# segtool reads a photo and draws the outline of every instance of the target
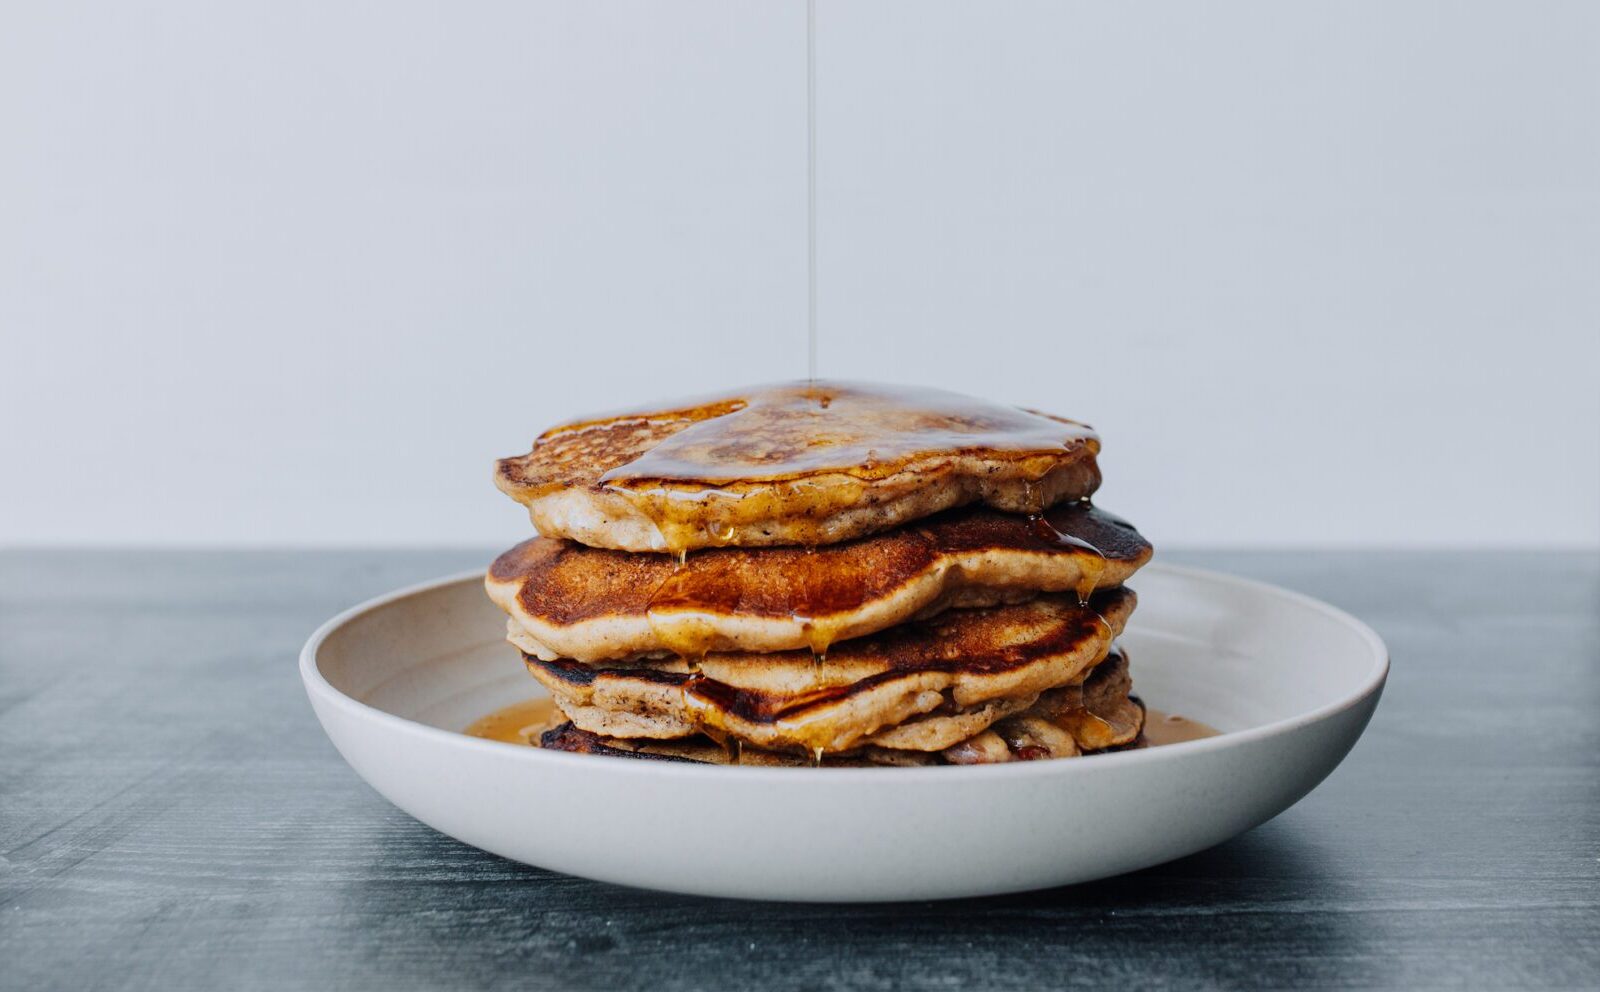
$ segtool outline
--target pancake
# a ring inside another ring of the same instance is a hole
[[[509,639],[526,653],[545,660],[565,658],[588,662],[674,653],[695,658],[709,652],[776,652],[806,648],[823,655],[834,643],[878,632],[911,619],[932,616],[949,607],[978,607],[1020,601],[1041,592],[1074,591],[1084,599],[1096,589],[1120,585],[1151,558],[1151,547],[1128,522],[1076,501],[1062,504],[1033,519],[973,506],[952,510],[884,534],[818,548],[710,549],[691,555],[681,567],[669,557],[598,549],[548,537],[526,541],[497,558],[485,582],[490,597],[510,615]]]
[[[942,752],[946,761],[957,764],[979,764],[1067,757],[1125,747],[1137,741],[1142,732],[1145,716],[1143,704],[1131,695],[1132,684],[1125,654],[1115,649],[1103,664],[1097,666],[1080,685],[1063,687],[1042,693],[1034,705],[1017,715],[1000,720],[986,730]]]
[[[735,765],[758,767],[799,767],[818,763],[799,754],[741,747],[728,747],[701,736],[679,740],[660,740],[612,738],[586,731],[567,721],[547,731],[541,736],[538,746],[544,749],[603,756],[698,764]],[[938,754],[869,748],[859,749],[848,754],[825,756],[820,763],[828,767],[923,766],[944,763]]]
[[[578,728],[608,737],[670,739],[700,734],[735,738],[766,749],[833,753],[873,743],[908,750],[939,751],[1036,702],[1042,693],[1078,681],[1105,657],[1136,603],[1131,589],[1119,588],[1099,592],[1087,606],[1074,595],[1045,594],[1021,604],[952,611],[839,644],[820,665],[807,650],[765,654],[734,652],[707,655],[695,671],[682,659],[645,660],[602,667],[524,655],[529,669]]]
[[[499,461],[495,483],[527,509],[540,534],[618,550],[677,552],[719,546],[756,547],[829,544],[876,533],[948,508],[979,501],[1007,512],[1036,513],[1059,502],[1088,497],[1099,486],[1098,439],[1091,429],[1076,422],[934,390],[822,381],[758,387],[732,395],[574,421],[541,434],[528,454]]]
[[[1145,714],[1142,704],[1128,694],[1131,687],[1125,657],[1114,651],[1085,681],[1077,698],[1065,690],[1057,690],[1049,701],[1042,700],[1034,706],[940,752],[903,751],[870,745],[821,758],[821,764],[831,767],[909,766],[992,763],[1072,757],[1134,746],[1139,741]],[[711,764],[759,766],[795,766],[817,763],[815,758],[784,752],[719,744],[704,736],[669,741],[611,738],[585,731],[567,720],[540,735],[539,746],[547,749],[630,758]]]

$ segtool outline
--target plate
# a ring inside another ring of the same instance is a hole
[[[674,892],[741,898],[811,901],[917,900],[979,896],[1051,887],[1121,874],[1193,853],[1254,827],[1294,804],[1333,770],[1359,738],[1377,703],[1389,668],[1385,645],[1369,627],[1327,604],[1280,588],[1221,574],[1157,564],[1136,576],[1140,604],[1124,637],[1136,691],[1150,706],[1211,724],[1220,736],[1143,750],[1005,765],[908,768],[772,768],[703,766],[556,752],[468,737],[460,731],[484,713],[543,693],[504,639],[505,618],[483,593],[479,572],[404,589],[353,608],[326,622],[306,643],[299,666],[312,704],[331,741],[358,774],[395,805],[445,835],[507,858],[587,878]]]

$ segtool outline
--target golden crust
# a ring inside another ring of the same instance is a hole
[[[1081,596],[1122,583],[1151,558],[1151,547],[1130,524],[1098,509],[1077,503],[1057,505],[1037,521],[973,506],[947,512],[894,531],[815,549],[710,549],[694,554],[680,567],[670,558],[591,548],[550,538],[532,538],[498,557],[485,577],[488,593],[512,618],[510,639],[526,652],[544,659],[568,658],[587,662],[673,653],[696,656],[709,652],[813,650],[824,654],[832,644],[879,631],[913,618],[931,616],[951,606],[976,607],[1019,601],[1040,592],[1077,591]]]
[[[708,655],[696,670],[677,658],[603,667],[526,657],[530,671],[549,690],[564,713],[581,729],[611,737],[678,738],[700,733],[731,737],[768,749],[844,751],[869,743],[874,735],[929,714],[964,715],[997,700],[1033,699],[1047,690],[1071,684],[1103,659],[1136,603],[1132,591],[1122,588],[1099,592],[1089,606],[1080,606],[1075,596],[1048,594],[1022,604],[985,609],[953,611],[839,645],[821,665],[807,652]],[[946,739],[934,735],[910,746],[944,747],[975,729],[963,723],[963,733]],[[991,708],[994,720],[1009,714],[1005,708]]]
[[[981,501],[1002,510],[1025,513],[1090,495],[1099,484],[1097,435],[1080,423],[936,391],[822,382],[761,387],[723,398],[575,422],[546,431],[525,455],[500,460],[495,484],[527,508],[540,534],[629,551],[679,551],[721,546],[757,547],[827,544],[875,533],[954,506]]]
[[[831,767],[896,766],[990,763],[1072,757],[1136,745],[1145,717],[1142,704],[1131,696],[1126,657],[1115,651],[1083,681],[1077,707],[1061,709],[1059,694],[1049,702],[1040,701],[939,751],[895,749],[873,742],[846,753],[824,755],[820,764]],[[703,736],[674,740],[606,737],[583,730],[567,720],[544,733],[538,742],[544,748],[619,757],[728,765],[799,766],[816,762],[815,756],[743,746],[733,740],[720,745]]]

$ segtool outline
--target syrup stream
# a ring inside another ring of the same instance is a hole
[[[808,351],[808,382],[814,383],[817,377],[817,247],[816,224],[816,141],[815,0],[806,0],[806,54],[807,64],[806,87],[807,126],[807,317]]]

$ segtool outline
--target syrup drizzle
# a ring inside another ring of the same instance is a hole
[[[552,698],[540,697],[518,702],[492,712],[473,722],[463,732],[469,736],[509,743],[538,745],[539,735],[562,720]]]
[[[1218,736],[1221,732],[1206,724],[1174,713],[1169,713],[1153,708],[1147,708],[1143,732],[1147,745],[1153,747]]]
[[[823,526],[840,514],[901,491],[903,474],[912,467],[938,473],[954,458],[969,453],[987,462],[995,493],[1007,486],[1023,486],[1022,507],[1041,513],[1057,477],[1080,489],[1098,481],[1092,463],[1099,439],[1086,426],[939,390],[812,380],[754,390],[661,440],[632,461],[604,472],[599,483],[655,523],[667,550],[732,544],[740,530],[779,518],[795,529],[812,520],[814,533],[797,543],[820,543],[832,540]],[[885,482],[889,490],[868,491]],[[1003,500],[1018,500],[1015,490]]]
[[[1041,479],[1056,465],[1098,451],[1098,436],[1085,425],[937,389],[876,383],[819,380],[757,387],[659,441],[632,461],[603,472],[599,482],[619,492],[662,491],[662,482],[706,485],[786,481],[803,487],[806,477],[835,473],[869,481],[897,471],[904,460],[917,455],[976,451],[1017,464],[1015,478],[1028,481],[1034,505],[1042,503]],[[692,503],[707,495],[702,488],[691,491],[667,489],[664,497]],[[715,494],[736,504],[744,498],[724,491]]]
[[[1080,720],[1086,720],[1093,724],[1100,735],[1110,736],[1115,734],[1115,728],[1112,722],[1106,719],[1089,707],[1085,695],[1083,683],[1079,683],[1076,687],[1076,699],[1074,704],[1070,706],[1071,715]]]
[[[816,125],[816,21],[815,0],[806,0],[806,67],[807,147],[807,307],[808,383],[815,383],[817,376],[817,264]],[[820,403],[825,410],[829,400],[825,396]]]
[[[1088,553],[1079,557],[1080,574],[1075,590],[1080,606],[1087,606],[1091,595],[1097,588],[1107,566],[1107,556],[1099,547],[1084,539],[1057,529],[1043,513],[1036,513],[1028,515],[1028,521],[1035,534],[1043,540],[1061,547],[1076,549]]]

